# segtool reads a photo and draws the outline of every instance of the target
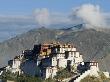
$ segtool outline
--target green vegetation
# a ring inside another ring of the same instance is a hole
[[[57,74],[54,79],[52,79],[50,78],[45,80],[40,78],[41,77],[37,77],[21,74],[23,75],[18,75],[17,73],[15,74],[12,73],[8,71],[9,72],[5,72],[1,75],[3,76],[0,76],[0,79],[4,80],[2,81],[5,82],[8,80],[16,82],[56,82],[56,80],[63,80],[63,79],[71,77],[75,75],[75,73],[71,71],[70,71],[66,68],[62,69],[61,67],[60,71],[57,72]],[[101,72],[99,72],[99,76],[97,77],[93,76],[89,76],[89,75],[80,81],[81,82],[110,82],[110,78],[108,78]]]
[[[17,74],[12,74],[12,73],[8,71],[6,72],[5,70],[4,72],[0,77],[0,79],[7,80],[15,80],[18,74],[16,73]]]
[[[99,78],[92,76],[89,76],[85,77],[85,78],[80,81],[82,82],[100,82]]]
[[[81,82],[110,82],[110,78],[107,78],[104,74],[100,72],[99,75],[99,77],[91,76],[88,75],[88,76],[81,80]]]
[[[20,75],[22,76],[18,76],[15,80],[15,82],[42,82],[42,79],[37,77],[30,76]]]
[[[77,72],[77,66],[73,65],[72,67],[71,65],[71,71],[76,72]]]
[[[5,82],[8,80],[16,82],[54,82],[56,81],[50,78],[45,80],[44,80],[39,77],[30,76],[26,75],[22,74],[24,75],[18,75],[17,73],[15,74],[12,73],[8,71],[9,72],[5,72],[1,75],[3,76],[0,76],[0,79],[4,80],[2,81]]]
[[[57,76],[55,76],[56,79],[63,80],[64,78],[68,78],[73,76],[74,74],[74,73],[70,71],[66,68],[64,69],[63,69],[57,72]]]

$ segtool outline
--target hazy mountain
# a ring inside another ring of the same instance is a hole
[[[34,44],[41,43],[52,42],[56,41],[68,43],[71,43],[75,45],[76,48],[77,46],[78,51],[80,51],[82,55],[83,53],[83,58],[87,61],[93,60],[93,59],[98,61],[100,65],[100,68],[104,70],[109,70],[110,73],[110,70],[110,52],[110,33],[108,32],[98,31],[91,29],[82,29],[82,27],[76,30],[71,27],[72,28],[60,29],[51,29],[42,27],[42,28],[35,29],[31,30],[30,31],[20,35],[8,40],[1,43],[0,44],[0,65],[3,66],[7,64],[8,60],[13,58],[16,54],[17,55],[21,54],[21,51],[27,49],[32,49]]]

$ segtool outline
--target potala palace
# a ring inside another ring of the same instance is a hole
[[[42,44],[34,45],[34,48],[31,50],[26,50],[22,51],[21,55],[17,56],[13,59],[8,61],[8,66],[7,66],[2,69],[0,74],[1,74],[5,71],[10,71],[12,73],[18,73],[19,75],[22,74],[26,74],[30,75],[35,76],[35,75],[40,77],[44,79],[51,78],[55,78],[53,77],[57,76],[57,72],[62,69],[67,68],[72,71],[73,71],[74,74],[75,75],[69,78],[59,80],[59,81],[70,82],[68,81],[73,80],[73,82],[81,82],[79,81],[88,75],[91,75],[98,76],[98,72],[100,71],[98,66],[98,62],[93,60],[89,62],[84,62],[83,57],[83,55],[79,53],[75,46],[71,44],[52,43],[50,44]],[[107,72],[103,72],[107,78],[108,76],[109,78],[109,73]],[[73,67],[74,67],[74,69],[70,69]]]

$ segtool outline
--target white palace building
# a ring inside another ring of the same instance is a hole
[[[52,43],[50,44],[41,44],[35,45],[33,49],[31,50],[27,50],[23,51],[22,55],[15,57],[12,61],[11,59],[8,63],[8,66],[6,68],[7,71],[11,71],[12,73],[16,73],[16,72],[20,74],[22,73],[29,74],[34,76],[35,75],[39,76],[45,79],[49,78],[53,78],[57,75],[57,71],[58,72],[60,68],[65,68],[69,66],[74,66],[79,72],[83,72],[73,81],[76,82],[81,82],[79,81],[88,75],[93,75],[98,76],[99,66],[98,68],[98,63],[96,61],[84,62],[83,58],[83,54],[82,56],[73,45],[68,44]],[[108,77],[109,77],[109,73],[108,72],[104,72],[104,74]]]

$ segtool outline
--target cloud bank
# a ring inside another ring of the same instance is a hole
[[[106,18],[107,18],[104,14],[104,12],[101,12],[100,6],[98,5],[88,4],[84,4],[78,7],[74,8],[73,7],[72,15],[70,15],[70,12],[68,13],[55,12],[51,12],[46,8],[36,9],[34,14],[35,18],[36,21],[38,25],[42,26],[46,26],[48,27],[49,25],[58,24],[72,24],[85,23],[92,26],[93,27],[101,28],[105,28],[107,25],[107,23]]]
[[[101,12],[101,10],[99,6],[98,5],[88,4],[84,4],[78,7],[74,8],[73,8],[72,12],[62,13],[64,12],[56,12],[50,11],[46,8],[41,8],[41,9],[39,8],[34,11],[34,15],[32,12],[32,15],[0,15],[0,42],[8,39],[13,37],[17,35],[25,32],[31,29],[43,26],[51,28],[56,28],[69,27],[79,24],[84,23],[89,24],[93,26],[93,28],[110,28],[109,26],[110,24],[110,13],[105,12]],[[108,27],[105,26],[107,25]]]
[[[102,27],[106,26],[106,22],[102,12],[101,11],[99,6],[97,5],[87,4],[85,4],[75,9],[74,12],[77,17],[81,18],[83,22],[97,27]]]

